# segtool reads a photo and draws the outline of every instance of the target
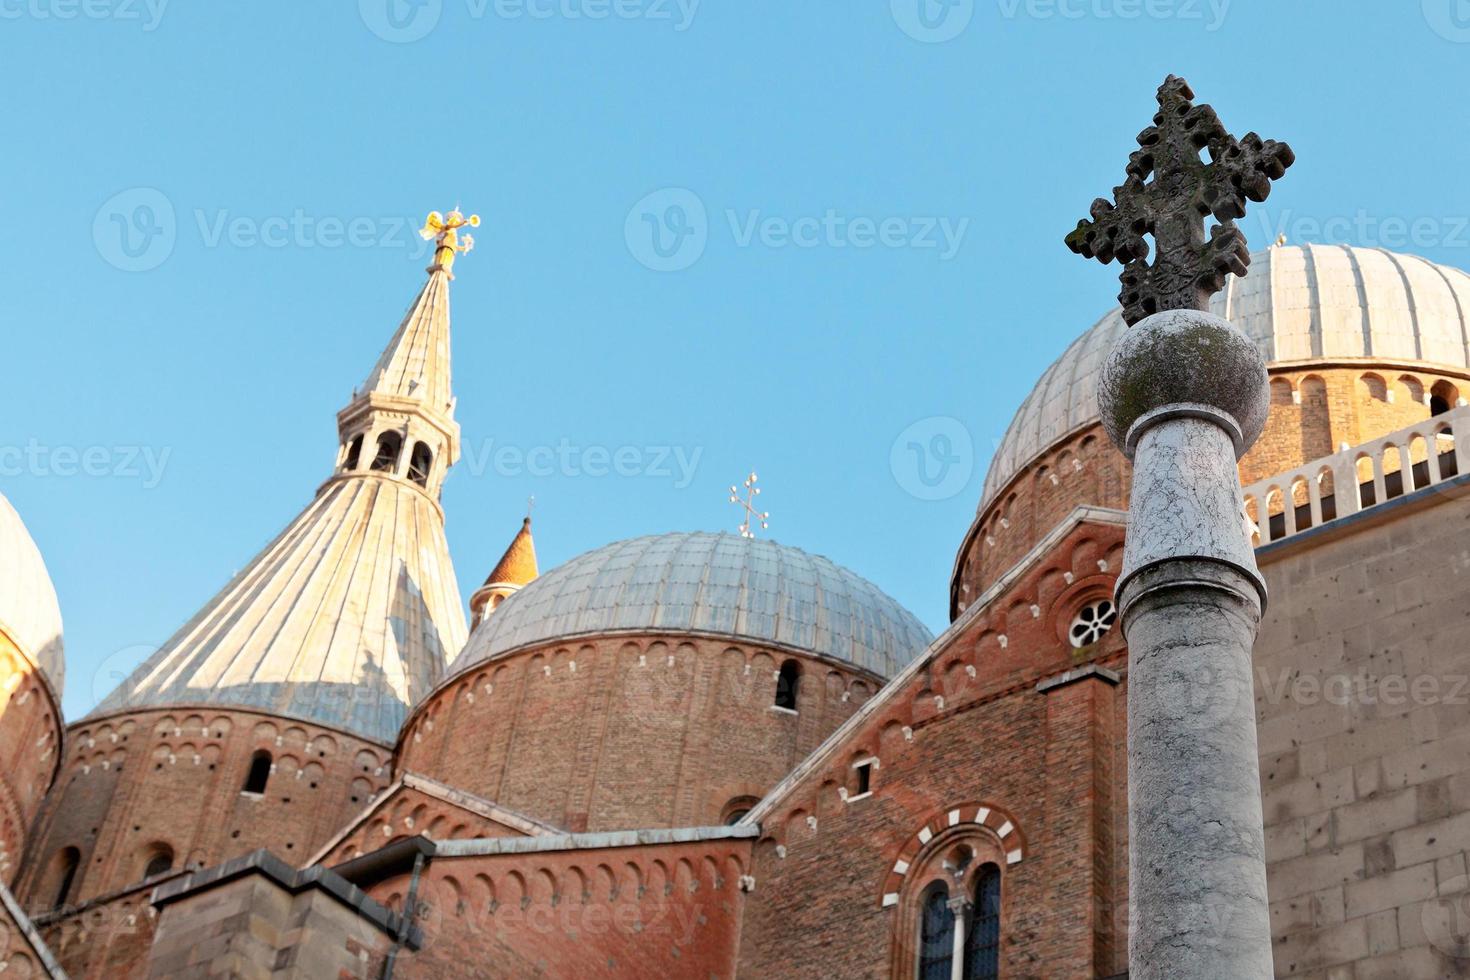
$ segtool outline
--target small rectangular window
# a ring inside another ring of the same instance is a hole
[[[847,799],[852,800],[867,796],[872,791],[872,775],[878,761],[874,758],[859,759],[852,764],[852,774],[846,791]]]

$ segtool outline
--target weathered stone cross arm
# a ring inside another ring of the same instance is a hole
[[[1207,309],[1209,297],[1222,288],[1227,274],[1245,275],[1250,255],[1234,220],[1244,215],[1247,201],[1262,202],[1269,196],[1272,181],[1281,177],[1296,157],[1288,145],[1250,133],[1241,140],[1229,134],[1210,105],[1193,105],[1194,94],[1184,79],[1170,75],[1157,92],[1159,109],[1151,125],[1136,138],[1140,148],[1131,154],[1124,183],[1113,189],[1113,201],[1099,197],[1091,206],[1090,213],[1065,240],[1071,251],[1109,264],[1115,258],[1124,265],[1120,302],[1130,325],[1157,311],[1171,309]],[[1157,258],[1148,264],[1150,234],[1156,240]],[[1204,220],[1212,215],[1219,222],[1205,238]]]

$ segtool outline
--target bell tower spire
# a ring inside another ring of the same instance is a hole
[[[460,228],[478,226],[480,217],[453,210],[446,215],[431,211],[420,234],[437,243],[432,264],[427,269],[428,279],[364,383],[355,390],[349,403],[337,414],[340,442],[336,477],[368,475],[416,484],[437,501],[448,469],[460,458],[460,429],[453,417],[455,404],[451,383],[449,282],[455,257],[473,248],[473,237],[459,234]]]

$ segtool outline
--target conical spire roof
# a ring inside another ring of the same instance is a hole
[[[323,724],[391,745],[411,705],[436,685],[447,661],[464,645],[467,629],[433,480],[416,481],[407,466],[370,467],[370,452],[358,464],[345,463],[297,518],[95,710],[96,714],[143,707],[210,705],[242,707]],[[448,273],[437,264],[369,378],[370,390],[360,393],[338,419],[376,432],[416,418],[457,440],[457,427],[450,418]],[[441,468],[453,460],[441,453]]]
[[[420,401],[428,410],[449,415],[452,408],[450,343],[449,273],[441,266],[435,265],[428,280],[407,312],[392,339],[362,386],[359,392]]]
[[[502,585],[524,586],[537,578],[539,572],[531,529],[531,519],[529,515],[499,561],[484,582],[484,587]]]

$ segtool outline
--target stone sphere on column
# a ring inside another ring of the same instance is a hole
[[[1149,316],[1127,330],[1113,348],[1099,376],[1097,393],[1103,426],[1112,440],[1131,460],[1138,433],[1129,434],[1140,418],[1171,406],[1197,406],[1227,415],[1237,425],[1236,456],[1242,456],[1261,434],[1269,411],[1268,374],[1263,356],[1255,344],[1227,320],[1204,311],[1181,309],[1163,311]]]

